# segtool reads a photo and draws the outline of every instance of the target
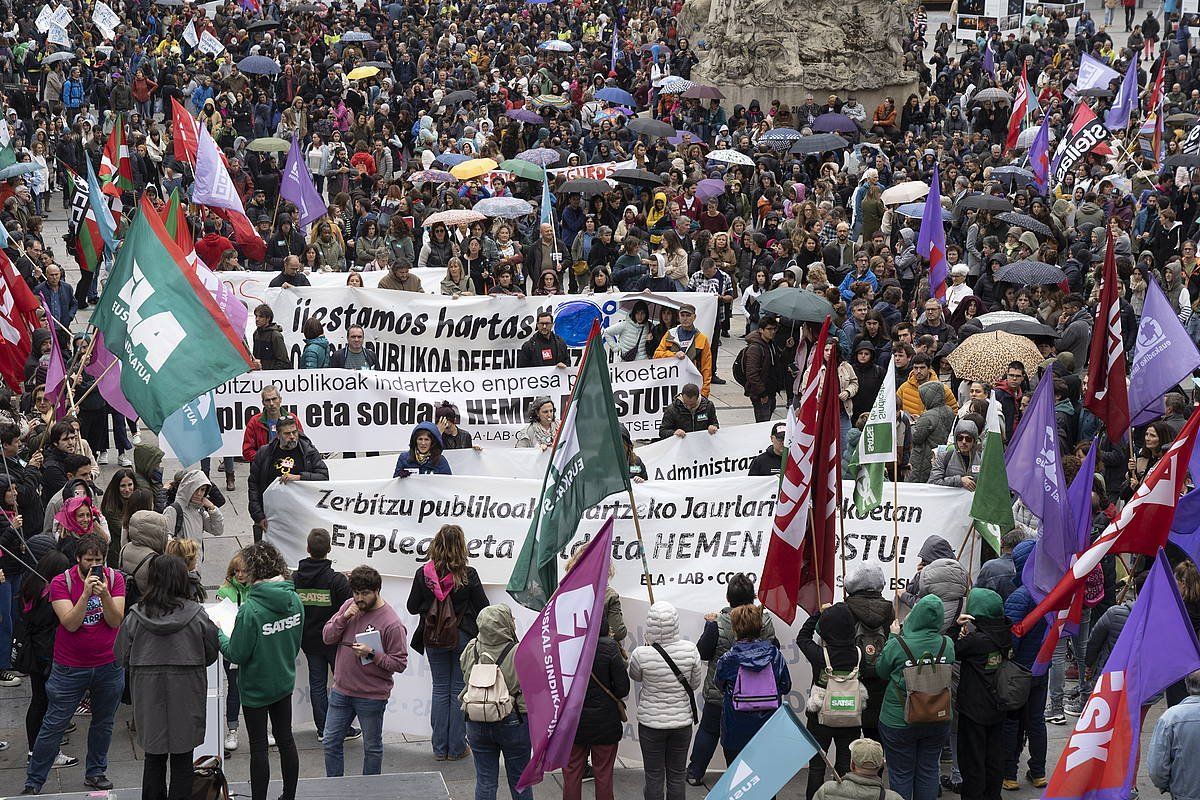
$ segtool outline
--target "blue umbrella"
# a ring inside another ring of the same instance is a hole
[[[458,164],[471,159],[471,156],[450,152],[439,154],[433,161],[440,163],[448,167],[452,167]]]
[[[5,180],[38,171],[40,166],[35,163],[31,162],[19,162],[8,166],[0,170],[0,180]]]
[[[897,208],[897,213],[903,216],[911,218],[922,218],[924,213],[925,206],[925,202],[915,202],[902,205]],[[953,216],[952,212],[943,208],[942,213],[943,221],[948,221],[952,220]]]
[[[562,40],[553,39],[543,42],[538,45],[538,49],[548,51],[564,53],[569,53],[574,52],[574,47],[567,42]]]
[[[534,148],[519,152],[515,158],[525,161],[544,167],[557,163],[561,159],[561,155],[558,151],[548,148]]]
[[[597,91],[594,95],[596,99],[618,105],[635,106],[636,102],[634,97],[626,91],[615,87],[607,87]]]
[[[237,63],[237,67],[242,73],[261,75],[273,75],[278,74],[282,71],[280,65],[272,59],[264,56],[247,56]]]

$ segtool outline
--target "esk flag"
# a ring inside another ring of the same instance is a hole
[[[234,331],[192,271],[184,269],[185,261],[163,227],[157,213],[143,195],[140,211],[129,229],[92,318],[92,324],[102,332],[109,347],[121,363],[121,389],[145,424],[157,433],[167,417],[189,401],[252,368],[252,360],[241,341],[241,331]]]
[[[784,702],[759,730],[735,758],[709,792],[706,800],[768,800],[776,795],[808,762],[821,748],[788,704]]]
[[[1136,781],[1139,760],[1142,708],[1153,696],[1200,667],[1200,646],[1164,552],[1160,550],[1090,697],[1076,723],[1043,796],[1044,800],[1128,800]]]
[[[584,511],[615,492],[630,490],[629,477],[616,413],[607,361],[597,323],[593,325],[559,432],[555,440],[538,505],[506,589],[521,604],[534,610],[541,609],[558,584],[557,560],[560,553],[574,537]]]
[[[614,524],[611,516],[595,537],[587,543],[575,566],[566,575],[515,649],[513,664],[527,705],[527,720],[533,755],[516,785],[518,791],[541,782],[545,773],[567,766],[589,682],[604,611]]]
[[[1149,277],[1143,313],[1140,320],[1129,381],[1128,404],[1133,426],[1144,425],[1165,414],[1163,397],[1200,366],[1200,354],[1155,279]]]

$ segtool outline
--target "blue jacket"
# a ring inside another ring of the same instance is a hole
[[[844,278],[839,287],[839,291],[844,299],[848,302],[854,299],[854,293],[850,290],[850,286],[856,282],[867,282],[871,286],[873,294],[878,292],[879,286],[879,282],[877,277],[872,271],[868,270],[866,274],[862,276],[858,276],[852,271]]]
[[[43,299],[48,307],[52,316],[66,327],[70,327],[77,312],[78,308],[72,288],[61,280],[56,290],[51,288],[48,282],[42,282],[35,289],[35,293]]]
[[[1179,704],[1168,709],[1159,720],[1155,727],[1149,749],[1147,767],[1152,783],[1164,792],[1169,792],[1174,800],[1200,800],[1200,761],[1194,757],[1200,750],[1200,696],[1189,696]]]
[[[443,448],[441,433],[433,423],[423,422],[415,426],[411,435],[409,449],[400,453],[396,463],[393,477],[407,477],[407,473],[415,472],[419,474],[453,474],[448,462],[442,454]],[[429,433],[434,441],[428,458],[422,463],[415,458],[417,434],[423,431]]]
[[[64,83],[62,91],[62,100],[65,107],[70,108],[79,108],[85,103],[85,94],[82,80],[68,78]]]
[[[1013,582],[1017,588],[1006,598],[1004,606],[1005,616],[1011,623],[1015,624],[1023,620],[1037,605],[1027,587],[1022,584],[1022,573],[1025,563],[1034,547],[1034,541],[1026,540],[1017,545],[1013,552],[1013,564],[1015,571]],[[1013,660],[1026,667],[1032,667],[1045,636],[1046,624],[1044,620],[1039,622],[1023,637],[1013,637]]]
[[[194,90],[191,97],[191,102],[197,113],[202,110],[206,101],[214,98],[214,93],[212,87],[200,85]]]
[[[784,702],[791,689],[791,681],[786,662],[778,647],[771,640],[737,641],[716,663],[715,684],[723,695],[723,711],[721,737],[722,746],[728,751],[740,751],[772,715],[774,711],[735,711],[733,705],[733,693],[739,669],[742,665],[755,670],[771,667],[774,671],[777,688]]]

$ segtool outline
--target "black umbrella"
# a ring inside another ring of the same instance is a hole
[[[1000,330],[1022,336],[1060,338],[1060,333],[1053,328],[1040,322],[1034,317],[1016,312],[1006,311],[998,311],[982,315],[969,322],[987,330]]]
[[[645,170],[637,169],[620,169],[609,173],[608,177],[613,180],[637,186],[660,186],[664,184],[663,178]]]
[[[788,151],[792,154],[799,155],[806,155],[817,154],[847,147],[849,143],[845,138],[833,133],[819,134],[802,137],[794,142]]]
[[[1077,97],[1086,97],[1107,98],[1115,96],[1113,91],[1102,87],[1092,87],[1075,91]]]
[[[262,19],[249,24],[246,29],[249,31],[259,31],[276,29],[280,27],[280,22],[272,19]]]
[[[1015,166],[1004,166],[993,169],[992,176],[1002,182],[1007,181],[1008,187],[1010,191],[1018,185],[1027,186],[1034,184],[1034,177],[1032,172],[1023,168]]]
[[[1172,156],[1166,160],[1165,166],[1169,168],[1182,167],[1200,167],[1200,154],[1194,153],[1180,154]]]
[[[577,193],[589,196],[604,194],[610,191],[612,188],[606,181],[586,178],[576,178],[563,183],[556,191],[560,193]]]
[[[1039,236],[1048,237],[1052,235],[1051,229],[1044,223],[1028,215],[1014,212],[1008,212],[997,215],[998,220],[1023,229],[1030,231]]]
[[[833,314],[833,306],[823,297],[813,292],[792,287],[782,287],[763,293],[759,298],[760,312],[771,313],[792,321],[820,323]]]
[[[625,126],[635,134],[653,137],[671,137],[676,135],[675,128],[670,124],[653,119],[646,119],[639,118],[630,120]]]
[[[1003,212],[1012,211],[1013,205],[1008,199],[994,195],[980,193],[967,196],[960,200],[956,207],[960,210],[975,209],[982,211]]]
[[[393,70],[393,66],[389,63],[385,61],[365,61],[357,65],[360,66],[374,66],[385,72],[390,72]]]
[[[1027,260],[1010,263],[1002,267],[995,275],[995,281],[1025,285],[1056,285],[1065,279],[1065,273],[1057,267],[1043,262]]]
[[[473,101],[477,99],[477,95],[475,91],[471,90],[457,90],[447,94],[442,98],[441,103],[444,106],[449,106],[456,105],[465,101]]]

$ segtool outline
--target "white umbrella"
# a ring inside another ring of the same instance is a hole
[[[561,40],[548,40],[538,45],[538,49],[547,51],[569,53],[574,52],[574,48],[568,42]]]
[[[708,160],[737,165],[754,166],[755,162],[748,156],[736,150],[730,149],[720,149],[711,151],[707,155]]]
[[[1028,149],[1032,144],[1041,125],[1035,125],[1022,130],[1019,134],[1015,149],[1022,150]],[[1049,134],[1048,141],[1053,142],[1056,138],[1053,128],[1051,127],[1048,132]]]
[[[883,191],[881,199],[885,205],[893,205],[911,203],[926,197],[931,189],[925,181],[909,181],[895,185]]]

